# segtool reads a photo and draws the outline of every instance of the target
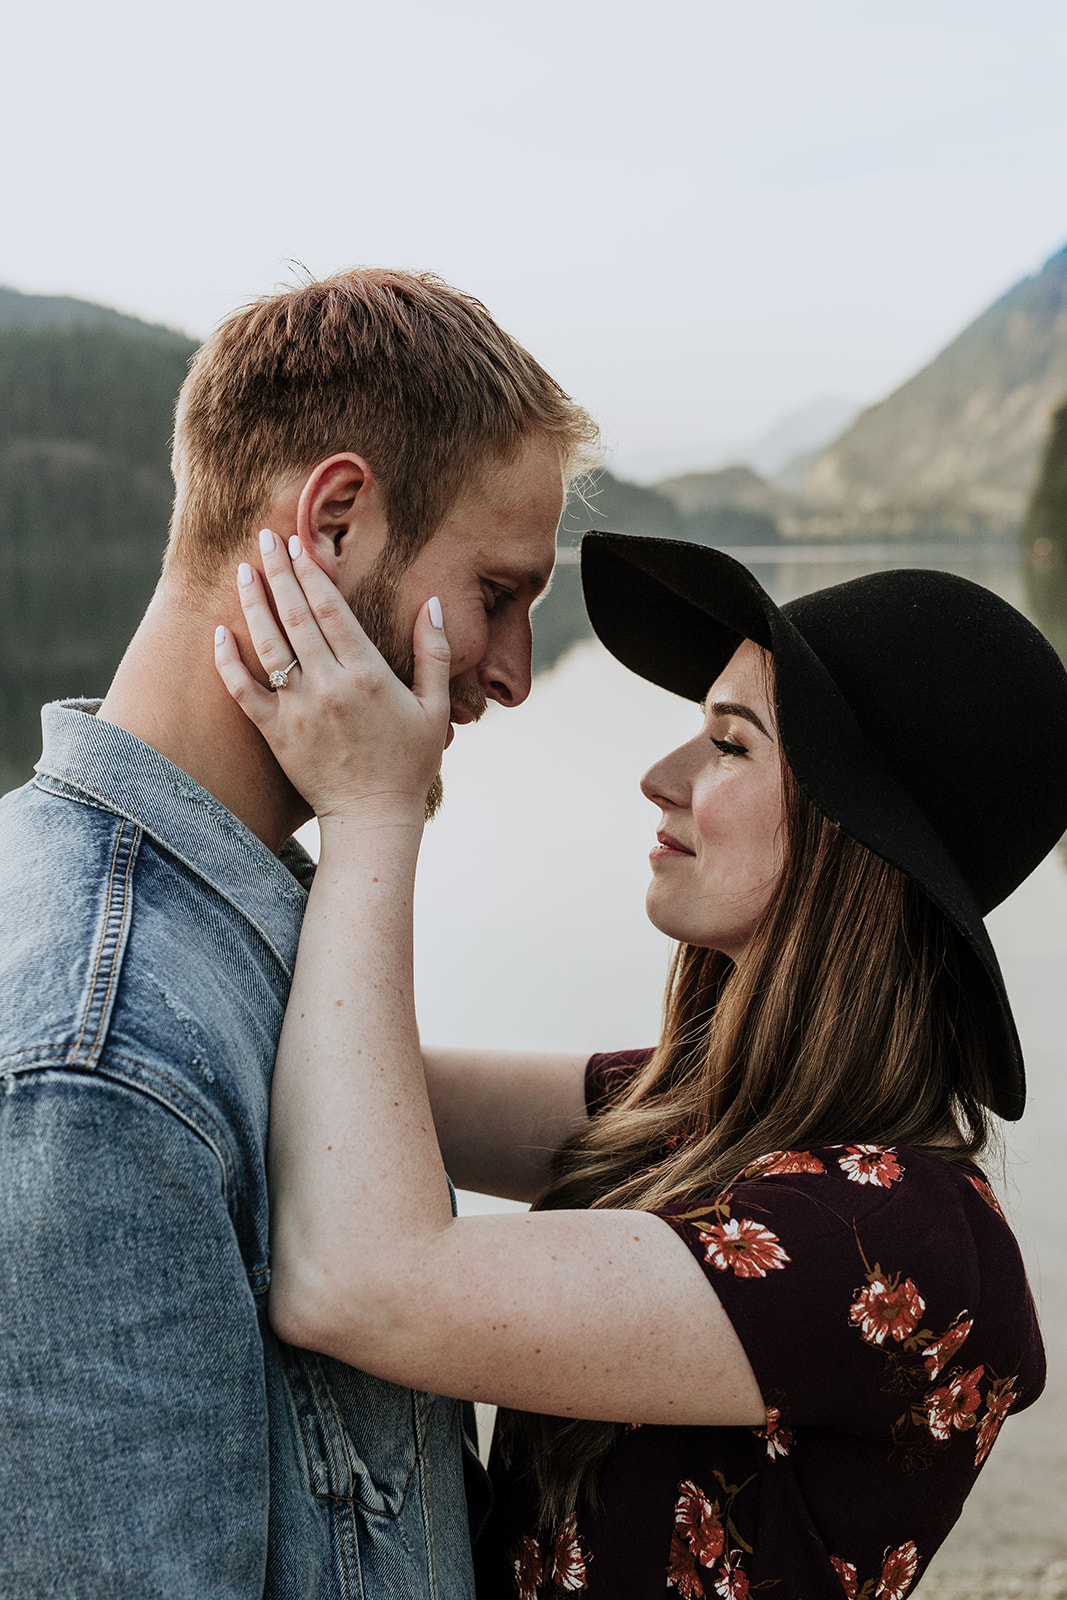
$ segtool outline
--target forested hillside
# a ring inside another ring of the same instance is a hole
[[[1032,615],[1056,646],[1062,658],[1067,662],[1067,407],[1065,403],[1055,414],[1043,461],[1041,474],[1029,506],[1023,529],[1023,556],[1026,570],[1029,605]]]
[[[832,445],[820,453],[798,488],[808,507],[782,524],[790,537],[979,537],[1017,532],[1036,480],[1052,414],[1067,394],[1067,248],[1051,258],[1041,272],[1018,283],[977,318],[928,365],[883,401],[864,412]]]
[[[196,344],[182,335],[78,302],[0,292],[0,781],[5,787],[26,777],[39,748],[39,706],[49,697],[102,694],[154,587],[167,532],[171,498],[169,448],[174,400]]]

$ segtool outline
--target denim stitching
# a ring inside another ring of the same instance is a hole
[[[89,1061],[98,1055],[104,1033],[109,1022],[111,1008],[121,966],[121,953],[124,947],[124,937],[128,927],[132,908],[131,879],[140,839],[140,829],[135,829],[133,840],[128,853],[124,877],[121,913],[114,940],[114,958],[112,962],[97,1032],[89,1051]]]
[[[345,1596],[350,1600],[351,1590],[349,1579],[349,1563],[345,1546],[344,1529],[342,1523],[342,1506],[338,1499],[334,1497],[333,1508],[337,1528],[338,1550],[339,1562],[344,1583]],[[353,1544],[356,1544],[356,1531],[350,1507],[350,1515],[349,1519],[353,1524],[351,1531]]]
[[[106,906],[102,929],[97,949],[80,1032],[70,1052],[68,1065],[76,1064],[94,1008],[98,982],[105,954],[112,942],[113,905],[115,892],[116,869],[122,849],[128,823],[124,820],[120,824],[113,851],[108,877]],[[109,1015],[108,1007],[113,988],[117,963],[113,961],[97,1026],[96,1034],[84,1065],[90,1066]],[[125,921],[129,895],[129,874],[135,852],[132,848],[127,856],[123,898],[119,921],[120,930]],[[117,936],[114,941],[114,953],[117,954],[121,941]],[[135,831],[134,847],[138,838]]]
[[[38,782],[41,778],[50,780],[57,785],[62,797],[86,804],[132,822],[141,827],[164,852],[183,865],[198,878],[209,885],[224,903],[230,905],[259,935],[291,979],[294,964],[278,946],[274,939],[249,910],[171,842],[125,810],[119,805],[80,780],[76,784],[60,773],[39,765],[32,785],[45,793],[55,793],[48,782]],[[293,890],[279,884],[279,889],[296,905],[306,904],[307,892],[291,873]]]

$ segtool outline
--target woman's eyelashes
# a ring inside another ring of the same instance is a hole
[[[748,750],[746,746],[739,744],[728,739],[711,737],[711,742],[722,754],[734,756],[744,756],[748,754]]]

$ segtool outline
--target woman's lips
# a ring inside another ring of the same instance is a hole
[[[668,859],[676,857],[691,857],[695,854],[672,836],[662,831],[657,833],[657,843],[650,852],[650,860],[654,861]]]

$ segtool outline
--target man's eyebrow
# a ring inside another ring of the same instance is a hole
[[[491,570],[495,565],[497,577],[516,589],[517,592],[532,593],[538,598],[543,597],[550,587],[555,570],[554,566],[550,568],[511,569],[504,563],[486,563]]]
[[[705,714],[710,713],[717,716],[737,716],[751,723],[768,739],[774,739],[772,735],[758,716],[752,709],[742,704],[733,702],[717,702],[709,703],[705,701],[702,708]]]

